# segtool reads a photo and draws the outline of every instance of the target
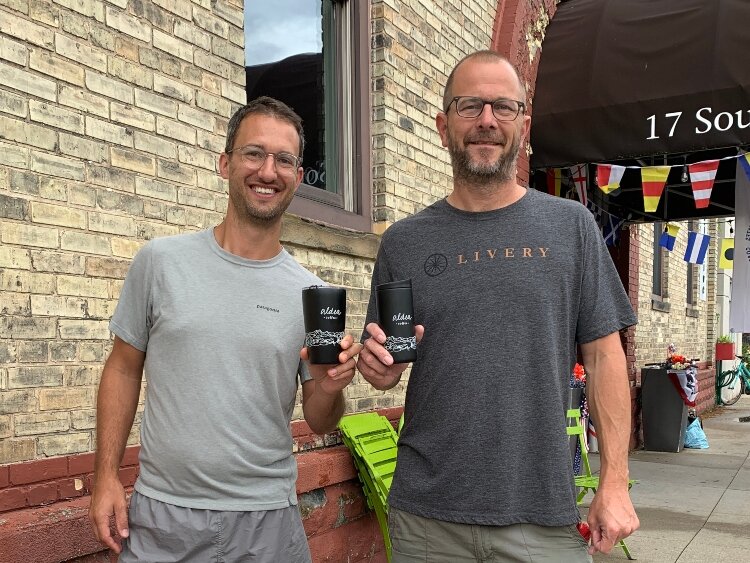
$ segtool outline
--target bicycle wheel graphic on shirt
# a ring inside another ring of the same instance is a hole
[[[426,259],[424,266],[424,270],[427,275],[433,277],[440,275],[447,269],[448,261],[446,256],[442,254],[432,254]]]

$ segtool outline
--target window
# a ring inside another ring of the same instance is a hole
[[[249,100],[264,94],[282,100],[293,108],[303,119],[306,141],[303,163],[304,171],[303,182],[290,208],[292,213],[345,227],[367,231],[371,230],[369,112],[369,72],[368,17],[369,3],[350,0],[245,0],[245,31],[246,89]]]

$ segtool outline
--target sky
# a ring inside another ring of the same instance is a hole
[[[281,60],[293,54],[317,52],[322,52],[321,21],[321,0],[245,0],[245,58],[247,66]]]

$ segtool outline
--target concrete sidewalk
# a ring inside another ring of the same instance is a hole
[[[639,481],[630,492],[641,523],[640,529],[626,541],[633,556],[642,563],[703,563],[713,561],[724,563],[750,563],[750,422],[740,422],[738,418],[750,416],[750,396],[743,396],[737,404],[729,407],[719,407],[702,420],[710,448],[704,450],[684,449],[678,453],[637,451],[630,454],[630,475]],[[609,556],[596,555],[595,562],[627,560],[622,550],[616,547]],[[598,464],[595,454],[591,460]]]

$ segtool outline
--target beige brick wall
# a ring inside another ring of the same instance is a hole
[[[638,231],[640,259],[638,309],[639,322],[636,329],[636,358],[639,369],[646,363],[662,362],[666,357],[668,344],[674,343],[679,354],[713,362],[716,318],[714,314],[716,298],[715,285],[718,248],[718,242],[715,219],[709,222],[709,233],[712,238],[707,259],[707,285],[706,300],[701,300],[696,286],[696,304],[689,307],[687,303],[687,263],[684,259],[688,236],[688,221],[679,222],[680,228],[673,252],[664,252],[664,281],[667,294],[666,300],[670,308],[668,312],[656,310],[652,305],[654,228],[652,224],[634,226]],[[697,316],[690,316],[689,309],[696,311]]]
[[[134,254],[150,238],[203,228],[218,222],[227,206],[224,184],[216,173],[216,155],[223,145],[227,119],[244,98],[242,7],[239,1],[193,2],[186,0],[127,1],[73,0],[3,0],[0,4],[0,436],[0,464],[42,457],[90,451],[94,446],[95,404],[100,371],[111,345],[108,321],[114,310],[125,273]],[[137,442],[140,413],[129,442]]]
[[[442,147],[435,125],[435,116],[441,108],[443,88],[448,75],[457,61],[470,52],[490,47],[498,1],[454,0],[388,0],[372,2],[372,71],[373,206],[377,232],[383,232],[387,226],[433,203],[449,193],[451,186],[451,172],[448,152]]]

